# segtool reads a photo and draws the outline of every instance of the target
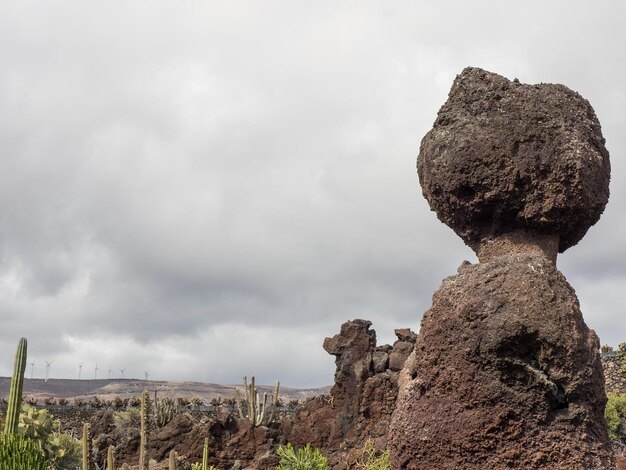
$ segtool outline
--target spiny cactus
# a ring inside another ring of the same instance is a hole
[[[92,470],[91,461],[92,446],[91,437],[91,431],[89,423],[83,423],[82,448],[82,470]]]
[[[140,470],[149,470],[149,452],[148,452],[150,425],[149,427],[150,409],[150,399],[148,390],[144,390],[141,397],[140,420]]]
[[[46,459],[38,443],[34,441],[17,434],[0,434],[0,470],[14,470],[18,469],[39,470],[46,470],[50,469],[49,463]]]
[[[204,442],[203,455],[202,463],[193,463],[190,470],[217,470],[217,468],[211,465],[210,467],[208,464],[208,455],[209,439],[205,438]],[[169,468],[172,470],[172,467]]]
[[[159,399],[157,396],[157,392],[155,389],[154,396],[154,420],[157,426],[157,427],[161,428],[171,421],[175,413],[176,409],[176,404],[172,398],[166,396],[166,397]]]
[[[172,449],[169,454],[169,470],[177,470],[177,465],[178,455],[176,451]]]
[[[252,375],[249,386],[245,375],[243,380],[244,397],[242,399],[238,388],[236,391],[237,395],[236,403],[240,418],[249,420],[253,427],[269,424],[273,419],[275,411],[278,405],[278,397],[280,382],[276,382],[270,410],[269,414],[266,414],[268,393],[263,393],[263,400],[259,401],[259,394],[255,385],[255,377]],[[242,402],[245,402],[246,408],[245,413],[243,412]]]
[[[108,448],[107,455],[107,470],[116,470],[115,463],[115,446],[111,444]]]
[[[21,338],[17,348],[14,365],[14,370],[11,382],[8,404],[6,413],[4,434],[16,434],[18,426],[20,410],[22,398],[23,383],[27,357],[27,342],[26,338]]]

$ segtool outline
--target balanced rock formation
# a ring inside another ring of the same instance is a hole
[[[480,264],[462,263],[457,275],[445,279],[433,298],[432,307],[425,313],[415,347],[399,376],[399,395],[389,432],[393,469],[612,469],[615,465],[603,416],[605,396],[598,338],[584,323],[575,292],[555,266],[556,255],[577,243],[600,216],[608,200],[609,161],[598,121],[588,101],[562,85],[525,85],[476,68],[467,68],[457,77],[432,129],[423,139],[418,160],[418,172],[424,195],[441,221],[449,225],[477,254]]]
[[[561,85],[551,84],[527,85],[475,68],[466,68],[455,80],[447,101],[440,110],[432,130],[427,133],[422,142],[417,167],[424,195],[440,220],[447,224],[476,252],[480,246],[503,235],[525,230],[548,239],[543,241],[551,251],[556,242],[559,253],[576,244],[599,218],[608,200],[610,165],[599,123],[590,104],[578,94]]]

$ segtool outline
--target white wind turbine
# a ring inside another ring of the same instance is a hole
[[[111,365],[111,363],[108,370],[108,379],[111,379],[112,370]]]
[[[144,375],[146,382],[149,378],[149,371],[144,371]]]
[[[124,373],[127,368],[122,368],[124,369],[120,369],[121,376],[122,380],[124,377]]]
[[[97,379],[97,374],[99,369],[97,364],[96,362],[95,369],[94,379],[98,380]]]
[[[35,363],[35,359],[32,359],[34,360],[30,363],[29,364],[31,367],[31,371],[30,378],[33,379],[33,375]]]
[[[81,364],[83,363],[79,364],[78,369],[79,370],[78,373],[78,377],[79,381],[81,379],[81,375],[83,364]]]
[[[53,361],[44,361],[46,362],[46,366],[45,381],[46,382],[48,381],[50,374],[51,365],[55,362]]]

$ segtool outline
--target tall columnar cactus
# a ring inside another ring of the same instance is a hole
[[[267,419],[267,423],[269,424],[273,421],[275,412],[278,407],[279,403],[279,395],[280,381],[276,380],[275,386],[272,398],[272,405],[270,411],[270,413]]]
[[[177,464],[178,456],[176,451],[172,449],[169,454],[169,470],[177,470]]]
[[[14,365],[14,370],[11,382],[10,391],[6,415],[4,433],[8,435],[17,433],[22,396],[23,384],[27,358],[27,342],[26,338],[21,338],[17,348]]]
[[[82,444],[82,470],[92,470],[91,463],[92,444],[91,439],[91,431],[89,423],[84,423],[83,427]]]
[[[208,464],[208,450],[209,442],[208,438],[205,438],[204,443],[203,451],[202,470],[207,470]]]
[[[141,397],[140,420],[140,470],[149,470],[149,454],[148,450],[149,440],[150,425],[149,421],[150,417],[150,399],[148,390],[144,390]]]
[[[250,384],[248,385],[246,375],[243,380],[244,397],[241,398],[239,390],[236,390],[237,396],[236,403],[240,418],[249,420],[253,427],[269,424],[273,419],[275,410],[278,405],[278,397],[280,382],[277,380],[272,399],[270,412],[266,415],[268,393],[263,393],[263,400],[259,401],[259,394],[255,385],[255,377],[252,375]],[[242,402],[245,402],[246,408],[245,413],[243,412]]]
[[[108,448],[107,455],[107,470],[116,470],[115,463],[115,446],[111,444]]]

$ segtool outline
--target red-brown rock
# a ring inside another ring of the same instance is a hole
[[[513,254],[494,258],[490,262],[461,267],[459,274],[446,279],[433,298],[433,306],[425,313],[414,351],[401,374],[398,402],[389,433],[394,469],[564,469],[611,469],[615,466],[603,417],[605,399],[597,336],[584,323],[574,291],[549,260],[541,255]]]
[[[577,93],[562,85],[552,84],[526,85],[477,68],[466,68],[455,80],[446,103],[441,108],[432,130],[422,140],[417,166],[423,193],[440,220],[447,224],[475,251],[481,242],[510,232],[521,231],[537,234],[558,234],[558,250],[562,252],[576,244],[599,218],[608,200],[610,165],[599,122],[590,104]]]
[[[329,396],[316,397],[304,404],[291,420],[283,420],[282,424],[286,440],[300,446],[307,444],[323,449],[329,460],[329,469],[345,469],[347,464],[352,462],[352,457],[367,439],[372,439],[377,449],[384,450],[387,446],[387,429],[396,404],[398,372],[391,368],[391,357],[399,370],[412,350],[416,335],[408,329],[398,330],[397,335],[400,339],[392,346],[376,346],[376,332],[370,329],[371,322],[364,320],[353,320],[343,324],[339,334],[324,340],[324,350],[336,356],[335,382]]]

